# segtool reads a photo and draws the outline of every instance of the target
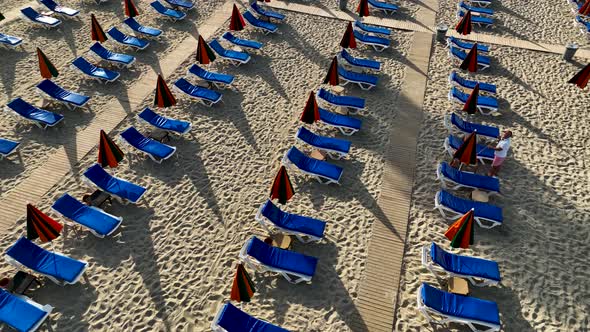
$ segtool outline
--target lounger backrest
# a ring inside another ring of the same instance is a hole
[[[99,164],[95,164],[89,168],[84,172],[84,176],[96,185],[101,188],[108,188],[110,182],[116,180],[112,176],[103,169]]]
[[[104,58],[108,58],[111,54],[112,56],[112,52],[105,48],[101,43],[97,42],[90,47],[90,49],[91,51],[100,56]]]
[[[261,21],[256,18],[252,13],[246,10],[242,14],[245,19],[251,24],[254,25],[258,25],[255,23],[260,23]]]
[[[462,50],[456,47],[452,46],[450,46],[450,49],[453,55],[462,60],[464,60],[466,56],[466,53]]]
[[[40,16],[40,15],[37,11],[30,7],[26,7],[26,8],[21,9],[21,13],[25,15],[28,18],[34,20]]]
[[[263,14],[264,12],[260,6],[258,6],[257,2],[256,4],[256,0],[255,0],[250,3],[250,7],[255,10],[258,14]]]
[[[126,40],[129,37],[115,27],[112,27],[112,28],[108,30],[108,34],[114,39],[121,42]]]
[[[261,214],[272,222],[276,224],[280,224],[280,221],[282,217],[285,213],[279,209],[276,205],[273,204],[271,200],[267,200],[266,202],[261,209]]]
[[[16,98],[7,104],[7,106],[20,115],[28,117],[31,113],[37,110],[37,108],[25,101],[21,98]]]
[[[296,137],[309,144],[313,144],[315,140],[319,139],[319,135],[317,135],[306,128],[304,127],[300,127],[296,135]]]
[[[52,96],[58,97],[63,97],[63,95],[70,94],[65,90],[52,81],[48,79],[45,79],[37,85],[37,87],[48,94]]]
[[[0,321],[5,323],[18,331],[33,331],[36,326],[49,314],[40,308],[27,302],[23,299],[12,294],[3,289],[0,289]]]
[[[78,57],[71,63],[75,66],[84,72],[88,74],[92,74],[95,70],[96,72],[97,67],[90,63],[84,58],[82,57]]]
[[[158,1],[155,1],[151,3],[151,6],[159,12],[162,13],[166,13],[169,9],[170,8],[166,8],[163,4]]]
[[[201,78],[205,78],[209,72],[206,70],[195,64],[194,64],[189,68],[189,72],[190,72],[196,75]]]
[[[78,200],[66,193],[62,196],[57,200],[56,200],[52,206],[52,208],[69,219],[76,220],[76,215],[79,210],[87,208],[87,206],[80,202]]]
[[[249,241],[246,251],[248,255],[253,257],[261,263],[268,266],[308,276],[312,276],[315,274],[315,270],[317,263],[317,258],[272,246],[253,236]]]
[[[58,4],[52,0],[38,0],[40,3],[44,5],[51,10],[55,10],[58,6]]]
[[[6,155],[13,151],[20,143],[18,142],[6,139],[0,138],[0,155]]]
[[[159,120],[161,119],[165,120],[166,119],[156,113],[152,110],[150,108],[146,107],[138,116],[142,119],[151,124],[154,124],[160,122]]]
[[[148,138],[142,134],[134,127],[129,127],[120,134],[128,143],[139,149],[141,149],[146,145],[153,141],[152,139]]]
[[[223,307],[218,316],[217,325],[228,332],[236,332],[249,331],[253,332],[257,331],[262,332],[287,332],[289,331],[249,315],[228,302]]]
[[[465,124],[463,119],[455,114],[456,113],[452,113],[451,116],[451,121],[454,125],[463,130],[466,130]]]
[[[217,53],[221,55],[226,55],[226,51],[227,51],[219,42],[217,39],[214,39],[210,41],[209,44],[213,50]]]

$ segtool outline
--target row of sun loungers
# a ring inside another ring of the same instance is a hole
[[[19,142],[7,139],[1,138],[0,139],[0,160],[10,155],[15,152],[20,144]]]

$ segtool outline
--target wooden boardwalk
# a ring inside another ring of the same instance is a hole
[[[98,135],[100,129],[110,132],[129,115],[125,110],[126,108],[136,112],[141,104],[155,89],[157,73],[151,71],[128,88],[128,99],[115,99],[104,107],[105,111],[95,117],[87,127],[72,138],[73,142],[69,142],[48,157],[46,163],[33,170],[29,176],[11,190],[5,193],[0,201],[0,210],[3,214],[0,223],[1,229],[12,229],[13,225],[26,213],[26,204],[38,202],[42,197],[70,171],[76,171],[76,165],[72,165],[68,156],[76,156],[77,162],[85,157],[98,143]],[[160,60],[160,65],[164,78],[168,76],[186,60],[194,50],[196,46],[196,36],[191,36],[184,40],[164,58]],[[234,2],[228,1],[211,15],[199,28],[199,33],[206,39],[210,38],[227,20],[231,15],[231,9]]]

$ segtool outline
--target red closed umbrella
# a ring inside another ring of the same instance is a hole
[[[108,39],[105,33],[93,14],[91,14],[91,40],[102,42],[104,42]]]
[[[232,14],[231,16],[229,29],[233,31],[239,31],[243,30],[245,26],[245,22],[243,17],[242,16],[242,15],[235,4],[233,6]]]
[[[123,1],[124,5],[124,10],[125,16],[130,17],[135,17],[139,15],[137,8],[134,3],[133,0],[125,0]]]
[[[332,61],[326,76],[323,82],[323,84],[328,84],[334,86],[335,86],[339,85],[338,64],[338,62],[337,57],[334,57]]]
[[[476,131],[471,132],[464,140],[460,147],[457,149],[453,155],[453,158],[459,160],[462,164],[473,165],[477,165],[477,153],[476,149],[477,145],[477,140]]]
[[[99,143],[98,162],[103,168],[107,166],[111,168],[117,167],[119,162],[121,162],[124,157],[124,153],[122,151],[105,132],[101,128],[100,132]]]
[[[41,76],[44,78],[49,79],[53,77],[58,77],[59,73],[55,67],[47,57],[41,50],[42,49],[37,48],[36,50],[37,54],[39,67]]]
[[[580,88],[582,89],[585,88],[590,78],[590,64],[588,64],[567,82],[570,83],[574,84]]]
[[[590,14],[590,0],[588,0],[579,8],[578,12],[580,15],[587,16]]]
[[[250,300],[256,291],[252,280],[242,264],[238,264],[234,278],[230,295],[230,299],[239,302],[250,302]]]
[[[477,111],[477,105],[479,94],[479,83],[475,83],[477,84],[475,86],[464,105],[462,110],[468,113],[469,114],[475,114]]]
[[[460,66],[461,69],[470,71],[471,72],[477,72],[478,67],[477,62],[477,43],[474,43],[474,44],[468,53],[466,57],[462,62]]]
[[[39,238],[42,243],[50,242],[59,236],[63,226],[53,219],[42,212],[31,204],[27,204],[27,239],[32,240]]]
[[[350,22],[349,22],[340,43],[340,46],[344,48],[349,48],[354,49],[357,47],[356,40],[354,35],[352,23]]]
[[[315,93],[311,90],[310,94],[300,118],[301,121],[308,124],[312,124],[320,119],[319,111],[319,107],[315,97]]]
[[[294,190],[286,169],[285,166],[281,166],[273,182],[271,189],[270,198],[273,199],[278,199],[279,204],[285,204],[294,194]]]
[[[445,233],[445,237],[451,240],[451,247],[456,248],[462,248],[466,249],[474,243],[474,210],[470,209],[466,214],[461,217],[451,225]]]
[[[158,74],[156,90],[154,101],[154,105],[160,108],[170,107],[176,105],[177,102],[174,96],[171,92],[162,76]]]
[[[369,13],[368,0],[360,0],[359,4],[356,11],[359,15],[361,17],[369,16],[370,15]]]
[[[471,21],[472,16],[471,11],[467,11],[465,14],[458,23],[455,28],[455,29],[459,34],[466,35],[470,34],[472,30],[472,19]]]
[[[208,64],[214,61],[216,58],[215,54],[213,52],[210,47],[200,35],[199,34],[198,41],[196,59],[198,63],[204,64]]]

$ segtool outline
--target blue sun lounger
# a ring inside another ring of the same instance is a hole
[[[123,25],[124,24],[132,31],[145,37],[149,38],[153,38],[158,37],[162,35],[162,30],[155,28],[142,25],[138,22],[133,17],[129,17],[123,21]]]
[[[163,4],[158,1],[153,1],[155,2],[150,3],[151,7],[160,15],[165,18],[171,20],[175,22],[183,19],[186,17],[186,13],[185,13],[181,11],[165,7]]]
[[[365,100],[361,98],[357,97],[349,96],[341,96],[333,94],[326,90],[321,87],[316,94],[319,99],[333,106],[347,108],[351,113],[356,114],[360,110],[365,109]]]
[[[326,225],[326,222],[312,218],[281,211],[277,206],[273,204],[271,200],[268,200],[261,205],[255,217],[255,218],[269,233],[273,228],[277,229],[282,233],[295,236],[300,241],[304,243],[315,241],[319,241],[323,238]]]
[[[382,1],[374,0],[368,0],[368,4],[370,8],[371,7],[381,11],[387,14],[392,14],[396,12],[399,8],[398,6],[393,4]]]
[[[450,277],[457,277],[466,279],[470,281],[472,285],[477,286],[497,285],[501,280],[498,263],[494,261],[468,256],[454,254],[445,251],[433,242],[432,244],[423,246],[422,251],[422,265],[437,276],[437,272],[441,272],[446,274]]]
[[[290,332],[287,330],[251,316],[233,305],[229,302],[226,302],[218,311],[211,324],[211,328],[212,332],[242,332],[246,331],[251,332]]]
[[[473,47],[474,43],[464,41],[458,38],[451,36],[447,38],[447,45],[450,46],[454,46],[461,49],[468,51]],[[477,51],[480,52],[487,53],[490,51],[490,47],[487,45],[482,44],[478,43],[477,46]]]
[[[164,117],[156,113],[149,108],[145,108],[138,116],[139,119],[149,124],[158,129],[163,130],[169,133],[184,134],[188,133],[191,127],[191,123],[184,121],[174,119],[170,118]]]
[[[231,43],[237,46],[251,49],[258,50],[262,48],[263,44],[257,41],[245,39],[242,39],[235,36],[231,33],[229,32],[225,32],[222,36],[222,38]]]
[[[253,236],[246,241],[240,252],[239,257],[248,267],[259,270],[275,272],[280,274],[291,283],[297,284],[303,281],[309,282],[315,273],[318,259],[314,257],[305,255],[292,251],[278,248],[268,244]]]
[[[390,46],[390,40],[388,39],[363,33],[359,31],[355,30],[353,32],[357,42],[371,46],[376,52],[381,52]]]
[[[42,15],[32,8],[31,7],[27,7],[20,10],[24,18],[30,22],[36,25],[40,26],[44,28],[51,28],[56,27],[62,23],[61,20],[50,16]]]
[[[8,263],[20,270],[27,268],[50,279],[58,285],[73,284],[77,283],[80,279],[88,266],[88,262],[73,259],[62,254],[45,250],[31,241],[24,237],[20,237],[6,252],[5,257]]]
[[[362,121],[358,119],[344,115],[333,113],[319,107],[320,122],[325,124],[336,128],[340,130],[343,135],[350,136],[361,129]]]
[[[338,52],[338,59],[341,64],[360,69],[369,69],[379,71],[381,68],[381,63],[377,61],[369,59],[357,58],[354,57],[343,48],[339,54]]]
[[[88,206],[80,202],[73,197],[66,193],[52,204],[52,209],[64,217],[86,228],[93,234],[98,237],[103,238],[110,235],[115,232],[122,222],[123,218],[114,216],[103,211],[103,210],[93,206]]]
[[[461,49],[457,48],[453,46],[449,46],[449,56],[453,59],[457,60],[459,63],[463,61],[467,56],[467,53]],[[477,62],[478,68],[479,70],[483,70],[489,68],[491,63],[489,57],[484,55],[477,55]]]
[[[354,22],[353,27],[354,28],[358,29],[366,33],[380,35],[386,37],[391,35],[391,30],[383,27],[365,24],[358,20]]]
[[[466,0],[469,4],[474,5],[481,7],[488,7],[493,2],[490,0]]]
[[[49,305],[42,305],[32,300],[25,296],[12,294],[3,289],[0,289],[0,321],[18,331],[31,332],[36,331],[44,322],[52,311],[53,307]]]
[[[494,14],[494,10],[485,8],[476,7],[470,6],[463,1],[459,1],[457,5],[458,9],[467,12],[465,11],[470,11],[477,14],[487,16],[493,16]],[[472,19],[474,16],[478,16],[476,15],[472,15]]]
[[[214,52],[222,58],[231,62],[235,66],[239,66],[239,65],[248,63],[251,59],[250,55],[245,52],[230,50],[225,49],[219,42],[217,39],[213,39],[209,44]]]
[[[127,35],[122,32],[115,27],[113,27],[106,32],[111,38],[115,42],[120,45],[133,48],[137,50],[142,50],[149,46],[149,42],[138,38],[133,36]]]
[[[44,110],[36,107],[30,104],[19,97],[13,100],[7,104],[7,110],[12,111],[18,115],[33,123],[39,127],[43,129],[54,126],[63,120],[64,116],[59,114]]]
[[[192,1],[186,0],[163,0],[166,2],[171,6],[177,8],[181,9],[188,10],[192,9],[194,7],[194,3]]]
[[[474,218],[480,227],[485,228],[492,228],[503,224],[503,219],[502,208],[496,206],[488,203],[480,202],[461,198],[453,195],[444,190],[440,190],[435,196],[435,209],[438,209],[443,217],[450,220],[455,220],[474,208]]]
[[[212,90],[202,87],[194,85],[189,82],[183,78],[179,78],[174,84],[174,88],[179,91],[191,97],[196,99],[200,102],[206,106],[210,107],[215,104],[219,102],[222,98],[222,94],[216,91]]]
[[[342,67],[343,66],[338,66],[338,73],[341,80],[340,85],[344,86],[351,82],[358,85],[362,90],[369,90],[373,88],[377,83],[378,77],[373,75],[357,72],[349,71]]]
[[[437,179],[440,180],[443,187],[450,187],[450,189],[455,190],[462,188],[476,189],[481,191],[485,191],[491,194],[500,194],[500,183],[498,178],[466,172],[452,167],[447,162],[441,162],[437,168]]]
[[[316,159],[308,156],[293,146],[285,154],[282,160],[282,163],[289,168],[293,165],[299,169],[303,173],[313,177],[319,182],[323,184],[328,184],[333,183],[340,184],[339,182],[342,175],[343,169],[340,167],[321,160]]]
[[[148,155],[151,159],[159,164],[163,161],[171,157],[176,152],[176,148],[147,137],[142,134],[134,127],[129,127],[120,134],[123,141],[138,150]]]
[[[279,21],[280,21],[284,20],[286,16],[277,12],[266,10],[261,7],[257,4],[256,0],[255,0],[250,3],[250,6],[259,16],[264,17],[270,20],[271,19],[275,19]]]
[[[476,147],[476,158],[480,163],[485,164],[485,161],[489,161],[491,162],[494,158],[494,150],[487,147],[487,145],[477,144]],[[462,144],[464,139],[453,135],[449,135],[445,140],[443,145],[445,149],[451,157],[454,153]]]
[[[0,33],[0,47],[9,48],[15,48],[20,45],[21,45],[23,40],[21,38],[4,34]]]
[[[483,16],[472,15],[472,24],[476,25],[480,27],[491,27],[494,23],[494,22],[493,18],[489,17]],[[457,13],[457,18],[462,18],[465,14],[465,12],[459,9]]]
[[[489,139],[497,139],[500,134],[499,128],[490,126],[473,123],[466,121],[454,113],[449,114],[445,115],[444,120],[444,125],[452,134],[454,131],[454,127],[464,134],[468,134],[476,130],[479,137],[483,137]]]
[[[486,93],[490,94],[495,95],[497,91],[496,85],[488,83],[475,81],[466,79],[461,77],[456,71],[452,71],[448,79],[450,84],[454,86],[461,87],[465,89],[472,90],[474,89],[476,84],[479,83],[480,93]]]
[[[235,77],[231,75],[220,73],[210,72],[195,64],[193,64],[188,70],[187,74],[191,74],[204,81],[208,82],[218,88],[221,89],[228,87],[230,87],[233,82]]]
[[[14,141],[7,139],[0,138],[0,160],[1,160],[6,157],[15,152],[20,144],[20,142]]]
[[[86,181],[90,184],[113,196],[121,202],[125,204],[129,202],[136,204],[140,200],[147,190],[146,188],[140,186],[113,176],[106,172],[99,164],[95,164],[86,170],[83,175]]]
[[[324,151],[333,159],[341,159],[349,153],[351,145],[351,142],[346,140],[318,135],[310,131],[304,127],[300,127],[295,137],[300,141],[309,145],[319,150]]]
[[[248,22],[247,23],[260,30],[265,34],[273,33],[277,31],[278,27],[275,24],[257,19],[254,15],[247,10],[243,13],[243,15],[244,19]]]
[[[125,54],[117,53],[111,51],[106,48],[99,42],[95,42],[90,48],[89,53],[96,58],[114,64],[119,67],[127,67],[134,63],[136,59],[134,56]]]
[[[442,324],[450,322],[454,323],[465,324],[473,331],[487,331],[485,332],[499,331],[501,326],[499,312],[497,304],[491,301],[483,300],[477,298],[449,293],[433,287],[425,283],[418,288],[418,309],[427,319],[429,323]],[[434,317],[443,317],[441,320]],[[478,329],[477,325],[483,327]]]
[[[38,0],[38,2],[56,14],[61,16],[64,17],[74,17],[78,15],[79,14],[79,10],[71,9],[73,8],[64,7],[52,0]]]
[[[75,93],[64,89],[49,79],[45,79],[36,86],[39,93],[45,98],[53,101],[57,101],[66,105],[69,109],[73,109],[77,107],[83,107],[90,99],[90,97]]]
[[[480,95],[477,99],[477,108],[481,114],[486,115],[490,115],[490,114],[498,111],[498,102],[496,98],[491,96],[486,96]],[[463,92],[456,87],[451,87],[451,88],[448,94],[448,99],[457,103],[461,105],[462,108],[469,98],[469,94]]]
[[[84,75],[90,78],[104,83],[113,82],[120,76],[120,73],[104,68],[98,67],[92,64],[82,57],[77,57],[72,63],[72,68],[76,69]]]

